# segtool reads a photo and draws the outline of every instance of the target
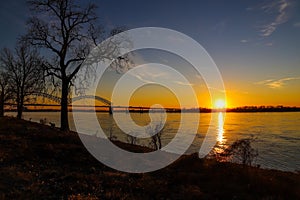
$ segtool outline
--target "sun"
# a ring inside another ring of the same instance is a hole
[[[226,108],[226,101],[222,99],[219,99],[215,101],[214,107],[218,109]]]

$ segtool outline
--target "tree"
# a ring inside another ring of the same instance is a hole
[[[232,160],[238,162],[243,163],[241,164],[246,165],[251,166],[254,160],[258,155],[258,151],[252,147],[251,143],[255,140],[253,137],[248,138],[240,139],[231,144],[231,145],[226,151],[227,154],[232,157]]]
[[[97,7],[93,4],[89,4],[85,7],[77,5],[74,0],[29,0],[30,9],[37,15],[28,20],[28,33],[25,38],[31,42],[31,44],[36,45],[49,51],[53,57],[44,68],[46,75],[52,76],[59,80],[60,80],[61,98],[61,130],[68,131],[69,129],[68,116],[68,98],[70,87],[76,75],[82,66],[83,62],[93,46],[96,42],[99,29],[95,28],[95,22],[97,18],[94,11]]]
[[[134,135],[136,134],[131,133],[127,135],[127,141],[129,144],[136,145],[138,141],[138,138]]]
[[[59,80],[60,82],[61,104],[61,130],[65,131],[69,131],[68,114],[68,99],[70,89],[79,71],[83,66],[84,61],[91,51],[103,38],[104,31],[101,27],[96,25],[97,19],[95,12],[96,6],[90,3],[85,6],[75,0],[29,0],[28,3],[35,16],[29,19],[28,24],[28,33],[24,38],[32,44],[40,47],[47,51],[48,55],[52,55],[52,58],[44,65],[44,69],[47,75]],[[104,59],[111,59],[115,57],[111,55],[117,55],[119,45],[112,41],[107,43],[107,48],[103,48],[102,55],[98,55],[92,59],[94,62],[98,62]],[[116,65],[120,62],[123,63],[128,60],[126,56],[117,58]],[[119,33],[123,31],[123,28],[111,30],[111,35]]]
[[[243,164],[244,166],[249,165],[247,166],[252,166],[254,160],[258,155],[258,151],[252,147],[251,143],[257,139],[252,136],[248,138],[239,139],[232,143],[230,146],[221,148],[221,152],[214,151],[210,153],[213,154],[209,156],[213,156],[218,159],[216,160],[223,161],[230,161]]]
[[[3,117],[4,115],[4,103],[10,98],[9,81],[9,77],[7,72],[3,71],[1,71],[0,74],[0,117]],[[2,70],[4,69],[3,67]]]
[[[27,43],[21,41],[20,40],[13,53],[10,49],[5,48],[1,51],[0,58],[1,64],[5,69],[7,73],[7,80],[9,80],[9,88],[11,95],[12,100],[17,104],[17,118],[21,119],[24,107],[24,102],[29,101],[32,94],[37,93],[43,89],[44,81],[43,82],[42,60],[36,50],[31,48]]]
[[[151,137],[150,143],[149,143],[151,148],[155,149],[153,150],[158,150],[162,148],[162,144],[161,139],[164,129],[164,125],[161,119],[159,122],[157,122],[152,126],[147,127],[146,130],[146,131]]]

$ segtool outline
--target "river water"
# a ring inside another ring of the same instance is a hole
[[[269,168],[287,171],[293,171],[300,170],[300,112],[285,112],[277,113],[226,113],[226,118],[224,113],[203,113],[199,114],[193,113],[168,113],[167,116],[164,130],[162,136],[162,141],[164,145],[171,141],[174,137],[180,125],[181,115],[185,115],[188,120],[186,127],[198,126],[198,130],[193,143],[187,151],[187,154],[198,152],[205,137],[210,124],[216,138],[215,139],[219,144],[228,145],[238,139],[249,137],[253,135],[256,139],[253,143],[253,147],[258,150],[259,155],[256,161],[263,168]],[[119,140],[127,142],[128,137],[117,125],[113,116],[106,113],[96,113],[99,123],[104,131],[108,135],[112,135]],[[48,122],[53,122],[59,127],[59,112],[24,112],[24,119],[38,122],[45,117]],[[148,113],[118,113],[122,116],[123,123],[130,125],[129,120],[133,119],[136,124],[142,126],[146,126],[151,121]],[[92,134],[97,134],[95,123],[91,123],[92,113],[86,112],[80,113],[81,119],[76,121],[76,124]],[[148,146],[150,141],[146,139],[139,139],[136,144]],[[70,129],[76,131],[73,119],[72,113],[69,113],[70,123]],[[184,134],[191,134],[188,127]],[[154,113],[160,118],[161,113]],[[200,124],[199,122],[196,115],[200,116]],[[16,115],[13,113],[7,113],[7,115]]]

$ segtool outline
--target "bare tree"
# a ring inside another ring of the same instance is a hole
[[[69,90],[73,79],[81,67],[84,60],[88,54],[91,48],[91,41],[95,41],[96,38],[93,38],[91,33],[96,33],[93,24],[97,18],[94,12],[96,7],[94,4],[88,4],[86,8],[82,8],[72,0],[29,0],[30,9],[37,15],[31,18],[28,23],[28,33],[26,37],[32,44],[50,50],[52,57],[53,55],[51,62],[44,66],[46,74],[54,77],[60,80],[61,84],[61,129],[65,131],[69,130],[68,115],[68,100]]]
[[[252,137],[236,140],[225,152],[226,153],[231,157],[234,162],[239,162],[243,164],[244,165],[252,166],[252,164],[254,160],[258,155],[258,153],[257,149],[254,149],[251,144],[251,143],[256,140],[255,139],[252,135]]]
[[[61,130],[65,131],[69,130],[68,115],[68,99],[70,88],[78,72],[82,67],[83,62],[92,49],[102,38],[103,29],[96,25],[97,16],[95,14],[96,5],[92,4],[87,4],[85,7],[73,0],[29,0],[28,2],[32,11],[37,15],[31,18],[28,23],[28,33],[25,38],[31,42],[31,44],[41,47],[51,52],[52,57],[51,62],[44,66],[47,75],[54,77],[60,81],[61,105]],[[103,57],[104,59],[105,57],[104,52]]]
[[[38,92],[43,89],[43,82],[42,60],[36,50],[31,48],[29,44],[20,41],[16,47],[14,53],[10,49],[4,48],[1,52],[0,57],[1,65],[5,67],[9,81],[9,89],[11,93],[11,97],[17,105],[17,118],[21,118],[24,107],[24,103],[30,100],[31,95]]]
[[[164,129],[164,125],[162,121],[162,120],[160,121],[155,123],[154,126],[150,126],[146,128],[146,132],[151,136],[151,139],[149,143],[151,148],[153,148],[155,150],[161,149],[162,147],[162,143],[161,139]]]
[[[217,160],[222,161],[230,161],[243,164],[244,166],[249,165],[247,166],[252,166],[253,163],[258,156],[258,151],[252,147],[252,143],[257,139],[252,136],[250,136],[252,137],[239,139],[235,141],[230,145],[226,147],[227,146],[220,147],[220,152],[213,150],[209,156],[211,157],[215,157]]]
[[[4,71],[0,71],[0,117],[3,117],[4,115],[4,105],[7,100],[12,96],[10,96],[9,83],[9,78],[8,73]],[[3,66],[2,65],[2,70],[4,70]]]
[[[138,139],[135,135],[137,134],[131,133],[127,135],[127,141],[129,144],[136,145],[138,141]]]

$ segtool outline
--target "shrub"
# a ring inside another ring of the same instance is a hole
[[[221,151],[215,151],[212,153],[215,158],[219,161],[229,161],[243,164],[244,165],[252,166],[252,165],[254,161],[257,157],[258,155],[258,151],[252,147],[251,143],[257,139],[252,136],[250,137],[237,140],[227,147],[223,146],[223,150],[221,147]]]

